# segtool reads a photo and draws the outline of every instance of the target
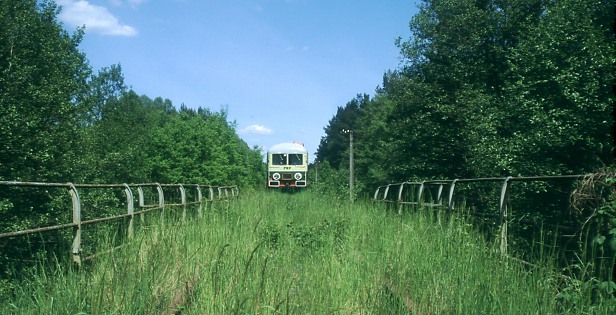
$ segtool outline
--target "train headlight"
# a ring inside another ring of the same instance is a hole
[[[295,180],[301,180],[302,178],[302,174],[298,172],[299,173],[295,173],[294,176]]]
[[[272,176],[273,179],[275,180],[279,180],[280,178],[280,174],[278,173],[274,173]]]

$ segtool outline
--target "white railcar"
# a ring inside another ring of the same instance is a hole
[[[268,177],[268,187],[281,188],[292,188],[307,187],[308,155],[307,151],[301,143],[295,142],[293,143],[285,143],[277,144],[269,148],[267,153]]]

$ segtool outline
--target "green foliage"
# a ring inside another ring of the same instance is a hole
[[[311,171],[310,176],[311,180],[309,189],[323,195],[337,196],[339,197],[348,195],[349,184],[348,170],[336,170],[330,165],[328,161],[314,163],[310,169]]]
[[[395,105],[394,101],[386,97],[379,96],[367,103],[360,109],[360,113],[357,124],[359,128],[355,129],[354,139],[356,144],[354,152],[356,176],[356,180],[368,183],[370,187],[380,185],[393,178],[391,169],[385,161],[391,160],[391,154],[396,151],[394,142],[395,136],[392,131],[390,123],[382,117],[391,117]]]
[[[126,86],[120,64],[104,67],[93,75],[85,55],[78,48],[84,34],[80,27],[72,35],[67,33],[57,18],[59,7],[51,0],[22,0],[16,1],[0,1],[0,181],[26,181],[92,183],[131,183],[148,182],[253,186],[261,184],[265,167],[259,148],[250,148],[236,134],[234,124],[227,121],[226,111],[214,112],[200,108],[195,110],[182,106],[178,111],[169,100],[140,96]],[[0,233],[70,223],[70,198],[66,191],[2,186],[0,190]],[[0,245],[0,277],[18,275],[25,269],[33,267],[39,257],[52,256],[66,251],[68,231],[25,237],[3,239]],[[84,215],[99,218],[119,211],[118,200],[124,200],[115,193],[93,192],[82,196],[83,201],[94,208]],[[89,234],[105,233],[115,228],[109,227]]]
[[[612,167],[587,177],[580,183],[572,197],[572,208],[578,220],[578,231],[576,241],[580,254],[569,268],[582,278],[590,279],[613,280],[613,268],[616,262],[616,172]]]
[[[359,109],[369,102],[369,96],[366,94],[358,94],[355,99],[351,100],[343,107],[338,107],[336,115],[329,121],[328,125],[324,128],[325,134],[321,139],[316,156],[316,160],[321,161],[327,160],[331,166],[336,169],[348,167],[349,135],[342,132],[345,130],[355,130],[359,113]]]
[[[179,112],[170,115],[162,122],[162,126],[152,131],[151,138],[152,144],[148,153],[149,180],[157,182],[173,182],[196,183],[216,185],[240,185],[244,187],[252,187],[261,183],[264,166],[259,148],[251,149],[235,132],[234,126],[227,121],[226,111],[212,112],[199,108],[197,111],[183,107]]]
[[[613,12],[613,1],[559,1],[544,9],[544,15],[529,31],[518,46],[509,53],[510,81],[505,90],[509,97],[504,107],[507,120],[515,119],[515,125],[509,124],[511,147],[506,149],[523,160],[531,159],[533,163],[515,162],[521,173],[535,173],[554,174],[591,172],[599,167],[613,163],[613,140],[611,134],[614,122],[612,116],[614,96],[612,91],[614,55],[613,34],[606,37],[606,28],[614,29],[600,19],[609,11]],[[544,160],[535,156],[546,156]]]
[[[67,34],[58,23],[56,19],[58,8],[52,1],[24,0],[26,1],[0,1],[0,180],[55,181],[72,175],[71,165],[77,157],[70,152],[76,138],[77,108],[73,102],[84,89],[85,81],[89,74],[89,67],[85,57],[77,48],[83,35],[83,30],[78,30],[72,35]]]
[[[345,145],[337,130],[348,127],[356,131],[356,178],[370,189],[388,182],[398,182],[415,179],[574,174],[587,173],[613,164],[613,90],[615,51],[613,27],[614,13],[612,1],[577,0],[555,1],[525,0],[452,1],[448,0],[423,0],[419,12],[409,22],[411,37],[407,40],[398,37],[397,42],[403,62],[399,68],[385,73],[382,84],[372,99],[365,97],[352,100],[331,119],[317,154],[319,161],[327,160],[336,169],[343,169]]]

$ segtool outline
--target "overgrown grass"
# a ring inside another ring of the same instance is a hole
[[[79,271],[57,265],[41,267],[31,280],[23,284],[12,301],[0,304],[1,314],[160,314],[168,310],[185,314],[325,314],[390,314],[403,313],[426,314],[576,314],[585,313],[610,314],[616,311],[615,299],[593,296],[592,291],[562,286],[559,275],[543,269],[528,269],[514,261],[501,258],[497,251],[462,220],[454,218],[437,222],[433,216],[425,213],[393,214],[363,203],[348,205],[346,201],[305,192],[291,195],[271,192],[248,194],[229,204],[220,204],[200,218],[141,231],[132,243],[110,255],[102,256],[89,267]]]

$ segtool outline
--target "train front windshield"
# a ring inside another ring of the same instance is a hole
[[[303,165],[303,154],[272,154],[272,165]]]
[[[290,154],[289,157],[289,165],[302,165],[303,163],[303,155],[301,154]]]
[[[286,154],[272,154],[272,164],[275,165],[287,165],[287,159]]]

